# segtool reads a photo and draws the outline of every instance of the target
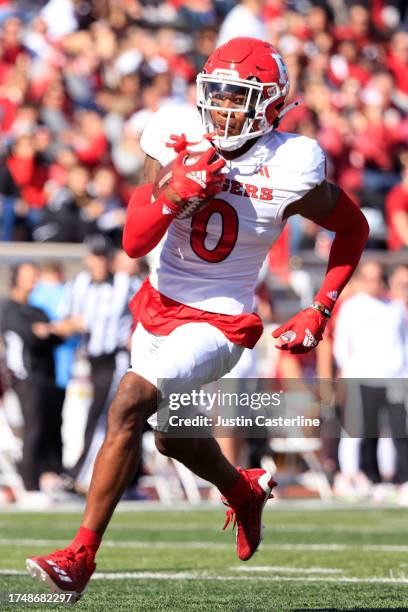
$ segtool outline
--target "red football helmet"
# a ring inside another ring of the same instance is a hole
[[[268,42],[253,38],[234,38],[217,48],[209,57],[202,71],[197,77],[197,104],[201,112],[203,124],[207,132],[215,131],[210,110],[218,110],[227,114],[224,134],[215,136],[215,144],[221,148],[231,150],[239,148],[249,139],[258,137],[271,131],[279,118],[289,90],[289,84],[287,68],[281,56]],[[234,112],[246,113],[246,120],[239,135],[228,136],[228,129],[231,117]],[[225,106],[225,100],[231,100],[232,104]]]

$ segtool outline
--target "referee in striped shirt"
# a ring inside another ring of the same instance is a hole
[[[137,287],[130,275],[124,272],[112,272],[111,266],[113,251],[111,242],[104,235],[90,235],[85,242],[89,250],[85,259],[86,269],[78,274],[67,286],[67,292],[63,310],[64,320],[55,324],[55,331],[69,335],[80,332],[91,370],[91,380],[93,387],[93,399],[90,407],[86,426],[83,451],[75,466],[67,471],[69,475],[76,480],[84,464],[100,419],[106,412],[121,378],[129,365],[129,357],[128,344],[131,336],[132,318],[128,304]]]

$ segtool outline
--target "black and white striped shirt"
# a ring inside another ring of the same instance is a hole
[[[89,272],[85,271],[78,274],[75,279],[67,284],[67,290],[66,299],[61,314],[65,317],[83,315],[86,330],[85,339],[88,356],[93,357],[113,353],[121,349],[125,348],[131,332],[132,318],[128,304],[136,289],[134,279],[124,272],[117,272],[106,280],[102,282],[93,282]]]

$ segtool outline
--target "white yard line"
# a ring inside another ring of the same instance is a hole
[[[260,572],[265,573],[269,572],[286,573],[290,574],[294,573],[305,574],[332,574],[341,573],[345,570],[338,568],[328,568],[314,567],[304,568],[285,566],[231,566],[229,570],[247,573],[256,573]]]
[[[260,550],[267,550],[302,551],[335,551],[362,550],[376,552],[393,552],[404,553],[408,552],[408,545],[380,545],[340,544],[335,543],[322,544],[292,544],[266,543],[261,545]],[[147,549],[162,549],[169,550],[170,548],[183,549],[212,549],[216,550],[229,548],[233,545],[232,541],[224,543],[196,541],[186,541],[182,542],[162,541],[151,542],[145,541],[120,541],[104,540],[102,546],[112,548]],[[0,546],[48,546],[53,547],[67,544],[67,539],[40,539],[0,538]]]
[[[327,533],[362,534],[388,534],[395,533],[396,529],[406,529],[406,521],[399,524],[393,522],[392,526],[365,526],[329,525],[323,528],[319,523],[302,525],[296,524],[266,523],[266,528],[270,534],[279,533],[309,533],[311,529],[318,529]],[[213,525],[207,525],[200,523],[175,524],[170,522],[161,522],[158,524],[146,524],[138,523],[136,518],[134,523],[124,523],[116,522],[109,527],[109,531],[115,532],[129,530],[136,532],[154,531],[161,530],[178,532],[193,531],[197,531],[201,532],[203,528],[212,532],[220,532],[220,526],[215,524]],[[53,524],[53,531],[60,531],[66,533],[69,528],[76,529],[78,526],[78,521],[66,521],[62,524]],[[15,521],[11,521],[0,522],[0,528],[6,529],[9,528],[14,529],[16,525]],[[222,517],[220,517],[220,525],[222,521]]]
[[[381,577],[365,578],[340,576],[336,577],[326,576],[328,577],[308,576],[301,577],[294,576],[216,576],[201,572],[164,572],[143,571],[139,572],[97,572],[93,575],[92,580],[192,580],[225,581],[269,581],[280,582],[284,581],[291,582],[312,582],[370,584],[401,584],[408,585],[408,578],[402,577]],[[26,572],[0,569],[0,575],[7,576],[29,576]]]

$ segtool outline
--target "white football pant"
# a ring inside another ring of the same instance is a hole
[[[159,389],[163,398],[168,398],[171,393],[179,393],[188,392],[198,386],[193,382],[198,380],[203,384],[219,380],[237,364],[243,352],[244,348],[233,343],[217,328],[208,323],[187,323],[175,329],[167,336],[161,336],[148,332],[139,322],[133,334],[131,353],[131,365],[128,371],[137,373]],[[153,428],[157,425],[157,418],[154,414],[148,421]]]

